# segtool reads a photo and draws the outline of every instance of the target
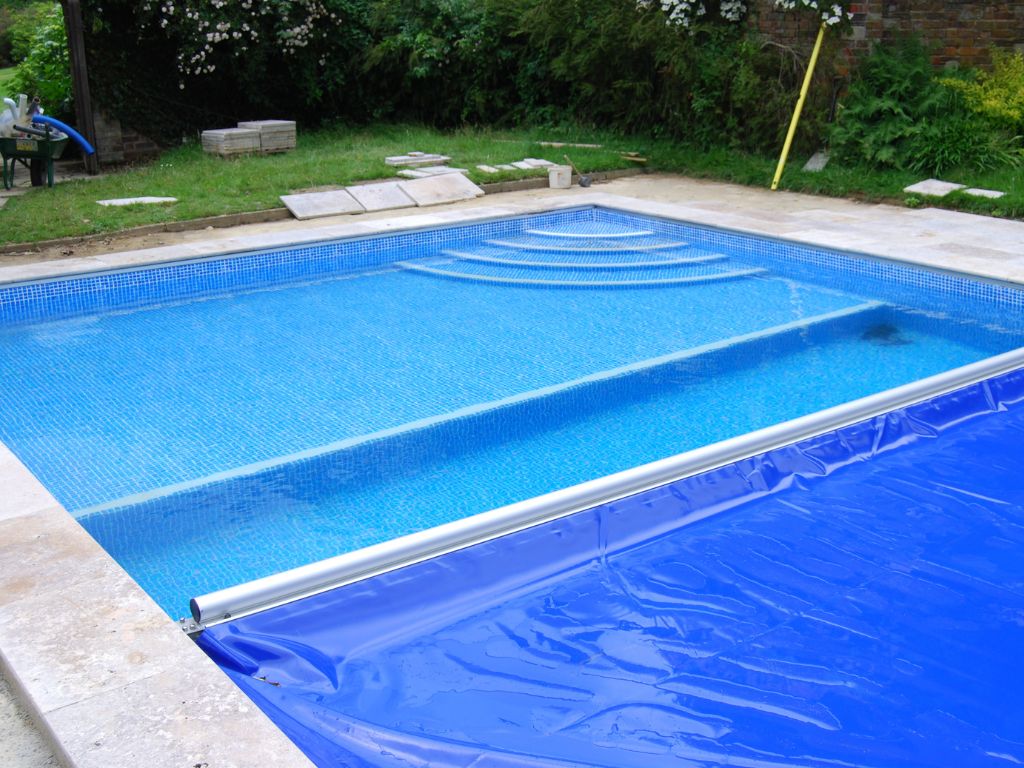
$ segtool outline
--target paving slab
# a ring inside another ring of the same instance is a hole
[[[808,160],[803,167],[803,170],[809,172],[819,172],[824,170],[828,163],[829,159],[829,153],[826,151],[819,151],[813,155]]]
[[[4,768],[59,768],[60,764],[56,757],[52,746],[38,729],[22,706],[21,702],[0,671],[0,742],[3,746]]]
[[[406,166],[411,167],[437,165],[448,162],[451,158],[443,155],[437,154],[417,152],[410,152],[405,155],[385,157],[385,164],[392,166]]]
[[[965,185],[934,179],[927,179],[904,188],[904,192],[915,194],[920,194],[932,196],[942,197],[956,190],[964,189]]]
[[[100,200],[96,201],[99,205],[106,206],[125,206],[139,204],[164,204],[176,202],[179,200],[173,197],[143,196],[139,197]]]
[[[285,735],[272,726],[253,731],[253,718],[264,719],[261,712],[211,663],[198,663],[192,668],[168,672],[136,681],[122,688],[63,708],[48,714],[48,723],[61,743],[78,745],[75,755],[76,768],[240,768],[314,768]]]
[[[495,173],[500,172],[498,168],[493,166],[484,164],[476,165],[476,168],[486,173]]]
[[[602,148],[602,144],[584,143],[561,142],[547,141],[542,141],[537,143],[541,146],[557,148],[573,147],[576,148],[594,148],[592,149]]]
[[[523,162],[534,168],[544,168],[553,166],[556,164],[545,159],[535,158],[524,158]]]
[[[16,671],[23,687],[30,692],[36,705],[43,713],[59,709],[156,674],[175,672],[183,661],[168,618],[96,544],[94,552],[83,542],[80,550],[89,556],[96,571],[92,575],[77,568],[73,574],[81,581],[64,584],[55,567],[40,568],[29,561],[4,580],[17,599],[0,606],[0,643],[5,661]],[[58,511],[7,521],[3,532],[27,546],[34,540],[57,542],[65,536],[47,522]],[[103,611],[97,610],[97,594],[110,601]],[[72,548],[61,548],[69,562]],[[53,584],[63,584],[59,590],[51,591]],[[31,580],[26,575],[31,569],[35,573]]]
[[[500,170],[504,170],[508,171],[517,169],[515,165],[509,164],[500,164],[496,167]]]
[[[485,192],[463,175],[456,173],[408,181],[400,182],[403,191],[416,202],[418,206],[422,207],[470,199],[483,196]]]
[[[510,164],[515,168],[522,170],[530,170],[536,167],[525,161],[517,161]]]
[[[348,214],[361,213],[365,210],[349,191],[343,189],[323,192],[305,193],[281,196],[280,199],[296,219],[304,220],[321,217]]]
[[[7,520],[32,514],[56,507],[58,503],[49,491],[31,474],[23,470],[22,464],[4,444],[0,443],[0,478],[4,479],[3,491],[0,495],[0,525]],[[1,541],[0,547],[6,545],[7,541]]]
[[[1005,192],[980,188],[967,188],[963,190],[966,194],[979,197],[994,199],[998,199],[1004,196]]]
[[[260,151],[260,134],[258,130],[242,128],[227,128],[203,131],[201,135],[201,143],[204,152],[225,156],[254,153]]]
[[[359,204],[368,212],[412,207],[416,205],[415,201],[406,194],[402,189],[398,181],[353,186],[346,189]]]

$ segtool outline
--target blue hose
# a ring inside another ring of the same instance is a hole
[[[65,133],[80,145],[86,155],[91,155],[95,153],[95,150],[89,142],[80,134],[74,129],[60,121],[45,115],[37,114],[32,116],[32,122],[51,126]]]

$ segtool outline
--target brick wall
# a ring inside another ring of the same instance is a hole
[[[934,53],[933,60],[938,67],[952,61],[965,66],[984,66],[990,63],[990,47],[1024,51],[1024,2],[993,2],[989,0],[865,0],[850,4],[854,17],[852,33],[842,42],[835,60],[837,69],[843,73],[876,42],[887,42],[907,33],[917,34]],[[751,22],[759,31],[775,41],[802,50],[812,46],[817,27],[813,14],[775,11],[773,0],[751,0]]]
[[[97,157],[102,165],[130,163],[149,159],[159,154],[160,149],[156,143],[128,127],[122,125],[118,118],[98,110],[94,115]]]

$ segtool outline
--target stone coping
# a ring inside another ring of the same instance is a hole
[[[91,538],[7,448],[0,444],[0,615],[0,665],[17,694],[67,766],[87,768],[145,764],[148,768],[208,766],[299,768],[312,764],[219,670]],[[457,205],[424,213],[243,236],[85,258],[0,267],[0,283],[46,279],[327,240],[441,226],[593,204],[882,257],[1004,281],[1024,282],[1024,223],[929,209],[909,210],[718,185],[703,185],[717,194],[681,201],[674,191],[681,186],[692,193],[692,181],[647,177],[619,182],[621,191],[664,198],[655,200],[584,190],[521,196],[502,205]]]

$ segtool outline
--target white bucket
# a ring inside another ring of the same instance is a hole
[[[571,167],[567,166],[556,166],[549,167],[549,188],[556,189],[566,189],[571,187],[572,171]]]

